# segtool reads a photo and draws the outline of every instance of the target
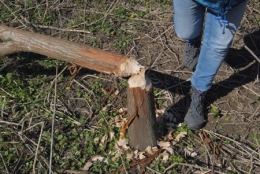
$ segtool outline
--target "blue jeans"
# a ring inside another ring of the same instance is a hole
[[[224,27],[225,24],[220,20],[216,19],[216,15],[207,10],[204,6],[191,0],[173,0],[174,6],[174,23],[175,31],[178,37],[187,42],[195,42],[201,39],[202,34],[203,34],[201,50],[199,56],[198,63],[196,69],[191,78],[191,84],[198,90],[203,91],[207,91],[212,86],[212,82],[227,53],[229,48],[231,44],[236,31],[239,26],[243,16],[246,7],[247,1],[244,2],[238,5],[233,8],[226,14],[226,19],[230,22]],[[204,21],[204,13],[205,15],[205,24]],[[204,24],[204,32],[203,29],[203,22]]]

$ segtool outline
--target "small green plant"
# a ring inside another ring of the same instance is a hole
[[[226,116],[225,114],[225,120],[227,121],[231,121],[232,119],[232,117],[231,116],[227,114]]]
[[[216,107],[212,105],[211,108],[211,112],[213,113],[213,117],[216,118],[221,117],[221,111]]]
[[[227,171],[227,174],[236,174],[238,172],[234,169],[231,171]]]

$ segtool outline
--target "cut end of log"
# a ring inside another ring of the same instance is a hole
[[[144,69],[144,66],[140,65],[135,59],[131,58],[130,58],[125,61],[125,62],[120,65],[120,72],[117,73],[117,75],[125,77],[138,74]]]
[[[152,87],[152,83],[151,83],[150,79],[145,76],[145,69],[141,69],[141,71],[137,74],[130,77],[128,81],[129,88],[139,88],[147,90],[145,91],[150,91]]]

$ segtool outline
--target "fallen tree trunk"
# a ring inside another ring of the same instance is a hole
[[[102,51],[102,50],[60,39],[30,32],[16,29],[0,25],[0,56],[20,52],[32,52],[36,53],[64,61],[70,62],[79,66],[102,72],[124,77],[131,76],[129,80],[128,79],[127,102],[129,121],[126,127],[129,125],[128,132],[130,140],[129,145],[139,150],[143,150],[149,146],[153,147],[157,145],[157,138],[156,134],[157,130],[156,123],[153,90],[151,82],[145,75],[145,69],[135,60],[126,56],[114,53]],[[125,132],[127,128],[123,128],[124,132]]]
[[[146,149],[148,146],[155,147],[157,144],[157,131],[155,111],[155,106],[153,90],[151,81],[145,76],[144,69],[139,74],[131,76],[128,82],[127,97],[128,119],[132,123],[129,123],[128,133],[130,141],[130,146],[142,151]]]
[[[123,55],[118,54],[104,51],[99,49],[93,48],[85,45],[72,42],[52,37],[26,31],[20,30],[2,25],[0,25],[0,55],[5,55],[14,53],[19,52],[32,52],[36,53],[64,61],[97,71],[124,77],[139,73],[143,67],[136,60]]]

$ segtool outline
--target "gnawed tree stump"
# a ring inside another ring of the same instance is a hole
[[[144,67],[139,64],[136,60],[126,56],[101,50],[84,45],[44,35],[21,30],[1,25],[0,26],[0,56],[20,52],[31,52],[40,54],[46,56],[64,61],[70,62],[74,64],[100,72],[111,74],[118,76],[125,77],[132,76],[128,82],[128,93],[127,103],[129,119],[130,121],[123,129],[125,134],[127,125],[130,125],[128,131],[130,139],[130,146],[143,151],[148,146],[156,146],[156,141],[157,137],[156,134],[157,130],[155,118],[155,111],[153,91],[151,82],[145,75]]]
[[[130,141],[129,144],[136,149],[143,151],[149,146],[153,147],[157,145],[157,131],[155,111],[155,105],[152,84],[149,78],[145,76],[145,70],[142,70],[139,74],[131,76],[128,82],[127,97],[128,119],[131,123],[129,124],[128,133]]]

